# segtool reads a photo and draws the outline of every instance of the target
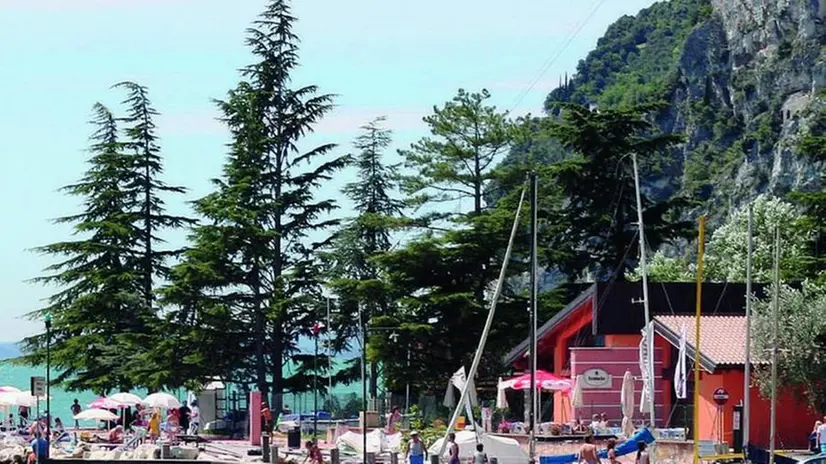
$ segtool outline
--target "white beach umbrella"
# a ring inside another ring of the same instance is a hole
[[[505,386],[503,381],[500,376],[497,386],[496,407],[498,409],[504,409],[508,408],[508,405],[505,390],[508,386]]]
[[[112,395],[107,398],[111,400],[123,404],[132,406],[142,404],[143,400],[138,396],[131,393],[124,392],[120,392]]]
[[[10,405],[15,406],[36,407],[38,402],[38,397],[33,396],[30,391],[4,392],[0,393],[0,404]],[[45,396],[39,398],[41,400],[45,400]]]
[[[171,409],[180,408],[181,406],[180,402],[173,396],[167,393],[160,392],[151,394],[142,400],[142,404],[150,408]]]
[[[632,436],[635,431],[632,418],[634,413],[634,381],[633,376],[630,371],[626,371],[624,375],[621,390],[621,407],[623,415],[622,424],[622,432],[628,437]]]
[[[0,393],[5,393],[10,392],[17,393],[21,392],[21,390],[15,387],[11,386],[0,386]]]
[[[578,375],[571,393],[571,404],[572,408],[578,409],[584,407],[583,392],[582,386],[584,379],[582,375]]]
[[[75,420],[87,420],[110,421],[118,420],[118,416],[105,409],[87,409],[72,417]]]

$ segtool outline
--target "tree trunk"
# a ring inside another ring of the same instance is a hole
[[[378,362],[371,362],[369,368],[370,366],[369,379],[369,393],[371,398],[376,399],[378,395]]]
[[[266,377],[266,362],[264,344],[265,346],[265,317],[262,306],[260,283],[260,265],[257,257],[255,259],[252,270],[253,278],[253,293],[255,317],[255,337],[256,359],[256,381],[258,389],[262,394],[262,398],[266,399],[268,388]]]

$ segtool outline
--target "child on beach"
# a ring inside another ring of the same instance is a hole
[[[305,463],[309,460],[309,464],[323,464],[323,458],[320,449],[317,444],[313,441],[307,441],[305,445],[307,450],[308,450],[308,454],[304,461]]]
[[[484,450],[484,445],[480,443],[476,445],[476,451],[474,454],[474,464],[488,464],[488,458]]]

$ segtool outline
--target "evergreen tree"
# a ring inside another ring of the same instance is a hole
[[[225,322],[231,322],[229,335],[225,340],[209,335],[216,345],[188,346],[192,359],[210,357],[213,347],[233,358],[218,367],[219,371],[234,370],[235,377],[240,378],[239,370],[251,373],[257,387],[265,394],[272,393],[271,409],[280,410],[284,390],[305,390],[311,387],[311,377],[306,373],[312,366],[313,356],[300,355],[297,344],[299,337],[310,335],[322,307],[320,280],[322,271],[313,254],[326,242],[311,243],[310,235],[337,223],[323,217],[336,207],[334,200],[316,200],[313,193],[349,160],[347,156],[325,159],[335,145],[325,144],[301,153],[298,147],[300,141],[332,107],[333,95],[319,94],[316,86],[291,87],[290,74],[298,66],[298,39],[292,30],[294,20],[286,0],[272,0],[265,11],[248,31],[247,43],[258,61],[241,71],[244,79],[220,106],[233,139],[222,178],[215,181],[217,191],[198,202],[196,209],[209,223],[195,229],[193,248],[173,274],[177,279],[166,292],[178,306],[178,311],[195,311],[195,318],[180,312],[177,333],[192,334],[196,324],[207,323],[206,333],[219,334]],[[295,374],[286,379],[282,373],[288,358],[297,365]],[[196,339],[190,335],[186,340],[194,344]]]
[[[456,203],[469,198],[473,202],[473,214],[479,214],[483,209],[486,183],[493,178],[494,164],[509,146],[513,135],[511,125],[507,118],[507,113],[499,112],[492,106],[485,106],[485,101],[490,98],[490,93],[484,89],[479,93],[469,93],[461,88],[455,97],[441,108],[434,107],[434,113],[424,118],[430,129],[432,137],[426,137],[415,143],[407,150],[399,151],[405,159],[405,167],[416,173],[405,177],[404,188],[413,207],[443,203]]]
[[[185,194],[186,188],[168,185],[159,179],[163,172],[161,149],[158,143],[154,118],[159,115],[149,99],[147,87],[131,82],[121,82],[114,87],[127,90],[127,96],[123,103],[127,108],[127,115],[119,120],[126,125],[124,132],[126,137],[124,148],[131,154],[133,178],[124,187],[133,194],[137,201],[135,208],[136,221],[143,231],[139,243],[143,251],[140,267],[143,284],[143,296],[148,314],[155,315],[152,310],[154,297],[153,283],[154,279],[167,277],[168,269],[165,263],[167,258],[179,252],[159,250],[155,245],[163,242],[156,234],[158,230],[179,228],[194,223],[189,218],[167,214],[163,194]]]
[[[623,280],[627,271],[634,269],[639,251],[636,236],[638,232],[634,177],[630,155],[635,153],[640,163],[640,175],[645,176],[645,168],[655,168],[661,160],[661,154],[680,140],[678,136],[658,134],[645,116],[658,109],[658,105],[647,105],[618,110],[593,111],[577,105],[562,105],[564,121],[549,120],[551,133],[573,154],[570,158],[554,166],[555,174],[553,180],[560,188],[565,201],[564,213],[560,218],[565,227],[553,248],[560,249],[573,246],[573,252],[559,267],[569,276],[576,276],[583,272],[595,271],[600,279],[615,277]],[[656,250],[663,244],[691,233],[692,224],[679,220],[678,211],[687,203],[679,198],[655,203],[643,190],[642,197],[646,244]]]
[[[392,313],[393,303],[380,279],[380,270],[373,258],[391,249],[392,232],[402,224],[403,203],[393,195],[397,190],[397,166],[383,164],[384,153],[392,143],[391,132],[381,126],[386,118],[378,118],[362,127],[363,133],[356,138],[354,146],[359,152],[355,157],[359,180],[345,185],[343,192],[352,202],[356,216],[345,224],[334,240],[332,250],[324,255],[331,268],[330,273],[334,280],[333,287],[344,304],[340,305],[341,321],[347,321],[337,329],[338,340],[346,340],[358,335],[358,325],[352,323],[359,318],[358,311],[362,312],[365,321]],[[376,398],[378,387],[378,364],[374,360],[370,365],[370,395]]]
[[[61,372],[54,380],[71,390],[91,390],[101,395],[115,389],[128,389],[134,386],[126,364],[133,347],[130,342],[131,334],[147,332],[146,319],[139,317],[143,313],[141,272],[135,266],[135,248],[140,239],[140,230],[133,224],[130,212],[136,202],[133,193],[123,187],[132,177],[132,160],[123,151],[124,145],[119,141],[117,123],[111,112],[100,103],[94,106],[95,117],[93,123],[96,128],[90,149],[89,169],[79,182],[63,188],[63,192],[83,199],[84,212],[60,218],[55,222],[72,224],[77,240],[60,242],[38,248],[38,252],[61,257],[61,261],[48,267],[46,276],[35,278],[35,282],[61,287],[49,298],[47,307],[30,313],[30,318],[40,318],[49,313],[53,318],[51,338],[51,364]],[[34,365],[43,365],[47,343],[46,334],[40,334],[23,340],[24,355],[19,361]]]

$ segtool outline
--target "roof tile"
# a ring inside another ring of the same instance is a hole
[[[744,365],[746,349],[746,316],[701,316],[700,326],[701,334],[701,340],[700,353],[718,365]],[[669,315],[655,316],[655,320],[679,338],[683,326],[686,328],[686,342],[692,352],[695,345],[695,316]]]

